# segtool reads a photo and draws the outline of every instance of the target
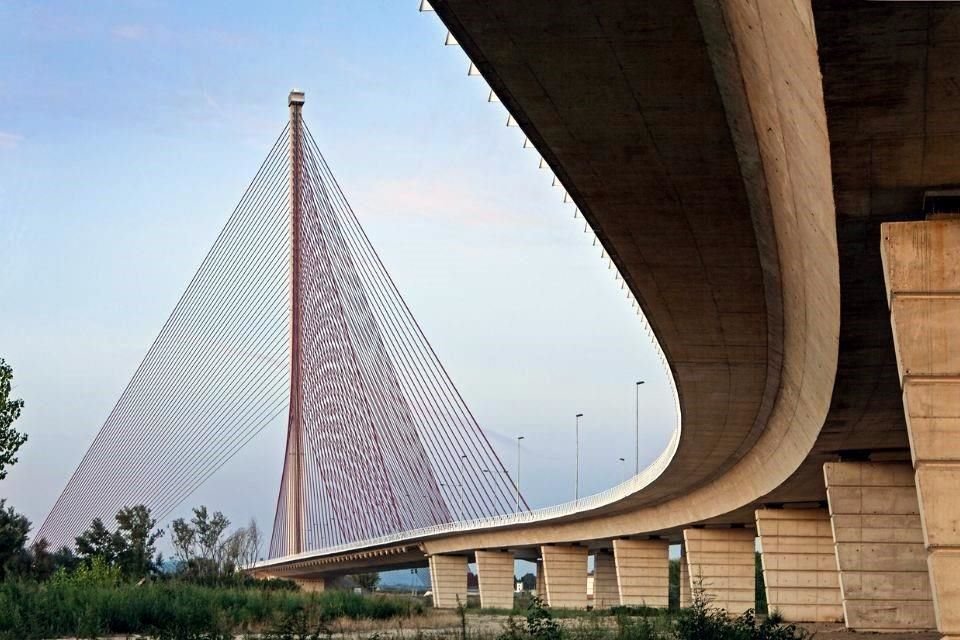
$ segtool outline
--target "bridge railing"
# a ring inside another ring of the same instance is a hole
[[[586,512],[612,504],[642,490],[660,476],[673,458],[679,445],[681,426],[681,417],[678,394],[672,389],[675,405],[675,425],[668,445],[660,455],[642,471],[621,483],[601,492],[575,500],[543,508],[483,518],[438,524],[432,526],[319,549],[259,562],[254,566],[261,568],[287,563],[390,545],[423,540],[446,535],[538,523]],[[673,389],[673,378],[668,371],[668,381]]]

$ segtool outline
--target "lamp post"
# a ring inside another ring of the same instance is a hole
[[[636,392],[635,411],[635,445],[636,449],[635,454],[635,474],[639,474],[639,397],[639,387],[644,384],[644,380],[636,381],[635,388]]]
[[[579,500],[579,486],[580,468],[579,445],[579,430],[580,420],[583,416],[582,412],[575,415],[576,421],[576,428],[575,432],[576,436],[576,462],[575,466],[576,470],[575,479],[575,500]]]
[[[521,440],[526,438],[523,436],[517,436],[517,449],[516,494],[516,513],[519,513],[520,509],[520,450],[521,452],[520,443]]]
[[[620,463],[621,473],[622,478],[621,479],[622,482],[626,480],[625,463],[625,458],[623,457],[618,458],[618,459]]]
[[[467,455],[461,455],[459,491],[459,500],[460,504],[461,518],[464,518],[464,512],[465,508],[464,501],[464,468],[467,463]]]

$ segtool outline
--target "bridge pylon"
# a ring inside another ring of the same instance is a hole
[[[301,273],[301,233],[303,170],[302,155],[302,108],[305,101],[304,92],[294,89],[288,95],[289,117],[289,171],[290,247],[290,399],[288,415],[286,454],[282,481],[286,484],[286,532],[288,553],[295,554],[302,552],[304,539],[303,464],[302,359],[302,308],[300,291]]]

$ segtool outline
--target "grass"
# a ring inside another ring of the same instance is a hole
[[[384,620],[421,613],[423,608],[407,599],[378,596],[366,597],[348,592],[305,593],[297,591],[198,586],[175,581],[143,585],[127,584],[95,585],[53,581],[43,584],[28,582],[0,582],[0,640],[49,638],[68,636],[94,638],[104,635],[148,635],[160,638],[189,639],[230,637],[234,634],[274,629],[293,622],[304,628],[319,629],[339,618]]]

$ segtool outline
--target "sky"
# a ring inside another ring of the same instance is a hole
[[[419,0],[328,0],[284,3],[127,1],[0,2],[0,356],[15,368],[14,395],[27,403],[16,427],[30,435],[17,464],[0,484],[0,495],[39,526],[286,121],[288,91],[295,86],[307,92],[304,117],[386,266],[464,398],[512,474],[517,468],[515,437],[522,434],[521,489],[533,508],[573,499],[575,468],[574,414],[582,412],[581,495],[591,494],[621,482],[635,466],[634,382],[645,379],[640,396],[640,468],[664,450],[675,422],[672,391],[642,323],[575,212],[516,128],[507,128],[504,106],[489,102],[483,78],[467,76],[468,60],[457,46],[444,46],[445,29],[433,13],[418,13]],[[222,511],[238,526],[254,517],[266,529],[272,522],[282,463],[285,424],[278,420],[182,504],[170,519],[201,503]]]

